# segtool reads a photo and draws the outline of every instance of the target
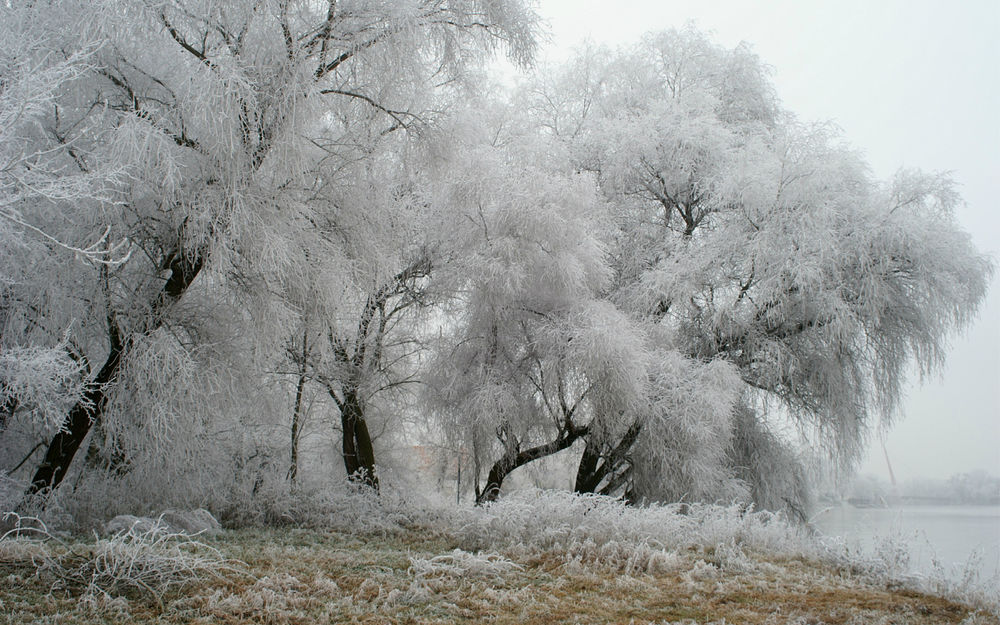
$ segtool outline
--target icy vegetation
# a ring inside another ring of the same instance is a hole
[[[529,489],[487,506],[467,507],[419,505],[387,496],[375,501],[368,493],[349,493],[311,511],[299,524],[226,530],[207,536],[189,536],[137,520],[131,527],[91,541],[50,533],[34,519],[15,519],[18,525],[0,539],[0,565],[9,575],[0,595],[10,622],[41,622],[56,615],[99,621],[131,622],[154,617],[164,622],[185,622],[200,617],[242,622],[351,622],[373,617],[448,623],[490,618],[497,622],[618,622],[708,624],[713,623],[940,623],[995,624],[1000,606],[988,583],[969,578],[956,585],[934,577],[918,578],[905,574],[905,546],[888,541],[874,558],[862,559],[839,545],[820,541],[803,528],[769,512],[756,512],[740,505],[680,504],[631,507],[608,497]]]
[[[949,175],[905,169],[883,182],[833,127],[800,121],[778,101],[768,66],[747,43],[728,49],[691,26],[654,32],[621,49],[583,48],[559,66],[536,64],[544,27],[529,0],[38,0],[0,3],[0,415],[0,512],[10,511],[0,543],[1,599],[7,620],[342,621],[468,621],[715,622],[812,622],[836,612],[840,622],[891,622],[892,609],[906,608],[908,622],[955,622],[990,603],[967,588],[909,579],[894,546],[867,561],[809,537],[806,524],[817,479],[851,471],[874,431],[896,420],[908,371],[940,371],[950,336],[970,325],[985,299],[995,262],[975,247],[956,217],[963,201]],[[498,86],[483,64],[500,52],[525,71],[516,87]],[[416,503],[416,493],[454,497],[470,507]],[[887,588],[932,588],[935,598]]]
[[[178,533],[160,519],[151,523],[138,519],[124,527],[115,529],[108,536],[96,538],[93,543],[85,543],[68,537],[62,538],[49,532],[39,520],[10,513],[3,521],[13,521],[14,527],[0,537],[0,564],[9,567],[30,563],[34,578],[51,581],[51,591],[69,593],[78,597],[81,604],[94,607],[113,606],[123,598],[137,593],[155,601],[162,610],[164,597],[169,591],[209,578],[240,573],[236,565],[225,560],[217,550],[197,541],[186,533]],[[15,582],[17,575],[12,575],[7,582]]]

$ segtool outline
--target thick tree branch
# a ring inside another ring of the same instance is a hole
[[[520,450],[516,447],[508,449],[504,456],[493,465],[488,476],[486,485],[477,497],[477,505],[496,500],[505,477],[518,468],[537,459],[551,455],[568,448],[579,438],[586,435],[588,431],[587,426],[577,427],[571,425],[568,429],[560,434],[555,440],[524,450]]]
[[[172,39],[186,51],[208,67],[214,69],[214,64],[208,59],[204,50],[200,51],[195,48],[189,43],[186,40],[173,25],[166,16],[165,12],[160,12],[160,18],[161,22],[167,30]]]
[[[354,92],[338,89],[324,89],[319,92],[325,95],[329,94],[340,95],[361,100],[388,115],[402,127],[405,128],[409,127],[407,122],[402,118],[407,117],[418,122],[420,118],[416,115],[405,111],[398,111],[390,109],[380,104],[368,96]]]

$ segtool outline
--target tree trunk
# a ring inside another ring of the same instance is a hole
[[[600,451],[600,446],[589,439],[585,446],[584,451],[579,464],[575,482],[574,491],[578,493],[594,493],[597,486],[603,478],[604,472],[604,466],[600,465],[603,455]]]
[[[587,432],[585,428],[575,429],[575,428],[561,434],[559,438],[544,444],[522,451],[515,449],[508,450],[492,467],[488,475],[485,487],[477,497],[476,504],[479,505],[497,500],[504,479],[512,472],[523,465],[543,457],[551,455],[570,447],[579,438]]]
[[[609,452],[604,452],[605,446],[589,438],[579,465],[574,490],[578,493],[596,493],[610,495],[621,486],[629,471],[628,462],[628,454],[641,432],[642,426],[641,421],[635,421],[625,433],[614,449]],[[610,481],[599,490],[597,489],[610,475]]]
[[[101,418],[106,402],[106,387],[116,375],[120,365],[124,349],[120,346],[113,346],[106,361],[97,375],[89,384],[83,399],[72,407],[59,432],[57,432],[49,444],[43,459],[37,469],[29,487],[28,494],[32,495],[56,488],[62,481],[77,451],[89,432],[92,425]]]
[[[375,468],[375,462],[373,445],[364,415],[364,409],[356,388],[344,392],[344,401],[341,408],[341,415],[343,435],[343,457],[346,471],[350,479],[378,491],[379,486]]]
[[[292,484],[296,483],[298,464],[298,449],[299,437],[302,419],[302,412],[304,389],[307,380],[306,371],[308,355],[308,327],[305,328],[302,338],[303,342],[293,410],[293,416],[291,426],[291,437],[290,464],[288,474],[288,479]]]
[[[298,445],[301,422],[302,400],[306,378],[304,374],[300,374],[296,386],[296,391],[291,428],[291,438],[290,461],[288,476],[289,481],[293,484],[296,482],[298,465]]]
[[[132,339],[122,340],[113,324],[109,328],[111,348],[106,361],[96,376],[89,384],[83,399],[71,408],[59,431],[50,442],[42,462],[36,471],[27,492],[28,496],[54,490],[64,478],[77,451],[93,425],[102,418],[106,403],[107,387],[117,375],[122,360]],[[150,316],[141,331],[135,334],[148,335],[162,325],[162,315],[167,306],[180,298],[196,277],[204,265],[205,255],[200,253],[192,257],[187,256],[182,249],[178,249],[164,259],[161,268],[170,271],[170,275],[150,306]]]

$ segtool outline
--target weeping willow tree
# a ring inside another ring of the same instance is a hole
[[[447,318],[442,319],[435,360],[428,366],[432,406],[456,448],[464,448],[473,460],[477,502],[495,500],[507,476],[521,466],[568,448],[585,433],[594,406],[606,401],[623,409],[636,398],[642,382],[640,359],[626,327],[616,329],[626,319],[596,298],[609,276],[600,235],[603,208],[589,179],[545,165],[556,146],[537,142],[535,137],[515,137],[506,132],[508,118],[488,119],[477,113],[455,121],[445,150],[438,153],[439,178],[430,185],[432,202],[451,207],[450,247],[442,251],[444,261],[437,277],[440,289],[451,293]]]
[[[471,459],[476,499],[479,503],[496,500],[508,476],[523,466],[570,449],[589,438],[629,437],[630,424],[639,420],[648,428],[690,437],[691,446],[683,452],[683,478],[694,484],[720,482],[738,488],[718,467],[730,436],[727,418],[715,418],[712,411],[719,407],[724,415],[737,398],[735,372],[725,363],[700,363],[680,353],[661,332],[636,321],[606,296],[614,274],[607,248],[614,229],[613,216],[590,175],[575,172],[558,141],[532,133],[514,109],[486,112],[478,105],[454,122],[447,151],[438,153],[441,176],[430,183],[433,203],[453,207],[451,237],[460,247],[450,249],[436,279],[439,289],[452,295],[441,322],[435,358],[426,366],[430,403],[453,449],[460,449]],[[702,402],[700,385],[714,385],[717,402]],[[676,408],[675,418],[661,419],[668,406]]]
[[[404,132],[418,122],[432,85],[461,77],[463,66],[501,45],[518,62],[532,56],[536,17],[519,2],[258,2],[84,1],[4,4],[0,13],[5,28],[32,25],[36,38],[4,38],[16,47],[0,78],[5,98],[11,84],[23,85],[41,105],[28,107],[27,153],[40,155],[27,168],[4,170],[3,237],[14,288],[3,292],[4,344],[53,349],[65,356],[51,368],[55,381],[70,377],[78,391],[40,431],[48,438],[31,460],[30,494],[51,491],[61,484],[86,440],[91,440],[90,465],[133,476],[150,452],[169,459],[176,440],[211,430],[184,427],[174,418],[182,412],[208,417],[207,406],[225,407],[226,415],[269,413],[257,390],[268,387],[267,366],[283,348],[281,331],[297,313],[281,297],[282,284],[301,278],[303,265],[318,261],[302,254],[303,237],[338,211],[336,204],[303,201],[325,183],[337,183],[322,165],[358,157],[355,124],[385,133]],[[227,396],[190,413],[198,388],[211,388]],[[17,172],[40,171],[58,183],[46,188]],[[5,405],[26,395],[24,391],[5,391]],[[40,79],[44,88],[33,91],[24,76]],[[13,238],[29,242],[16,251],[6,243]],[[239,431],[237,418],[227,431]]]
[[[734,402],[718,401],[718,384],[693,385],[688,392],[702,397],[715,416],[700,425],[729,431],[715,459],[730,477],[738,477],[759,504],[775,507],[798,506],[796,495],[803,492],[801,465],[778,428],[788,422],[836,461],[849,466],[859,458],[872,427],[895,418],[904,376],[914,362],[924,375],[941,365],[948,335],[968,325],[984,298],[993,264],[973,247],[953,216],[960,199],[947,176],[903,170],[887,183],[873,180],[864,161],[829,128],[804,126],[780,108],[762,62],[745,46],[725,50],[690,28],[649,35],[636,47],[619,53],[585,53],[535,80],[523,94],[538,126],[562,144],[579,169],[592,172],[616,215],[618,231],[609,250],[614,276],[606,296],[639,323],[666,334],[671,347],[696,363],[725,362],[738,373],[739,387]],[[684,477],[684,452],[700,444],[681,430],[659,427],[643,417],[621,424],[622,415],[607,412],[594,419],[618,425],[590,429],[576,480],[577,490],[661,499],[731,497],[725,480],[697,485]],[[661,421],[685,422],[679,409],[664,405]]]

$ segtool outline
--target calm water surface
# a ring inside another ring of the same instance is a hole
[[[957,580],[966,564],[977,554],[979,561],[976,565],[982,583],[1000,574],[1000,506],[905,506],[889,508],[857,508],[845,505],[828,508],[815,516],[814,525],[819,531],[828,536],[841,537],[850,545],[870,554],[888,537],[902,539],[908,546],[910,558],[910,573],[930,573],[935,557],[952,579]]]

